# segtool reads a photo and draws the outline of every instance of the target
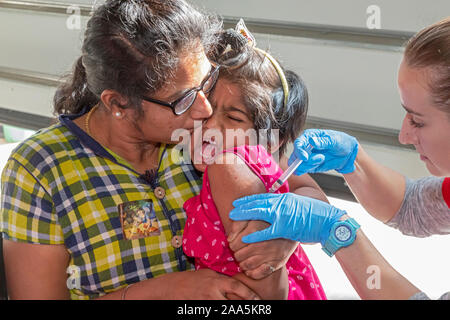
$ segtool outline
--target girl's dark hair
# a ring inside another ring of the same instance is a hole
[[[223,78],[240,87],[245,105],[251,116],[256,130],[266,129],[268,133],[268,139],[270,143],[272,136],[271,129],[278,129],[280,142],[279,152],[280,156],[286,151],[287,143],[292,142],[301,134],[305,123],[308,106],[308,94],[306,86],[300,77],[292,71],[283,69],[289,88],[288,102],[284,106],[284,93],[279,74],[269,59],[262,53],[247,44],[247,40],[233,30],[227,30],[221,34],[219,44],[213,52],[211,59],[222,65],[219,77]]]
[[[178,65],[180,55],[203,47],[206,54],[215,46],[218,34],[222,27],[222,23],[217,17],[204,14],[195,9],[183,0],[107,0],[105,4],[97,8],[88,22],[82,47],[82,55],[76,62],[72,73],[58,88],[54,97],[54,114],[78,114],[85,108],[89,109],[99,102],[101,94],[106,89],[114,90],[129,100],[127,106],[133,106],[140,112],[142,95],[150,95],[172,80]]]
[[[435,104],[439,108],[450,115],[450,17],[447,18],[427,27],[416,34],[409,40],[406,46],[404,54],[404,60],[407,65],[412,68],[428,68],[432,71],[429,85]]]

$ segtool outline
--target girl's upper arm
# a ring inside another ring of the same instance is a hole
[[[8,294],[11,299],[70,299],[69,290],[66,283],[68,275],[66,273],[69,262],[69,255],[64,245],[53,245],[35,244],[13,241],[4,239],[3,246],[4,259],[8,290]]]
[[[266,188],[258,176],[245,164],[243,160],[236,155],[231,153],[223,154],[222,164],[214,164],[208,167],[208,175],[212,196],[219,213],[227,235],[232,224],[247,223],[246,221],[234,221],[229,218],[229,213],[233,208],[232,202],[236,199],[240,198],[244,196],[266,192]],[[286,299],[288,294],[288,282],[286,268],[281,268],[263,279],[259,280],[251,279],[241,272],[233,276],[242,282],[257,293],[263,299]],[[266,228],[270,225],[263,221],[256,220],[248,222],[257,230],[261,230]]]
[[[251,171],[251,170],[240,157],[232,153],[224,153],[220,162],[208,166],[208,175],[212,196],[220,215],[222,222],[227,233],[232,223],[239,223],[229,218],[229,214],[233,207],[232,202],[237,199],[248,195],[257,194],[266,192],[265,186],[258,176]]]

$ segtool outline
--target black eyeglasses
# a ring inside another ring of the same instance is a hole
[[[191,89],[179,98],[171,102],[166,102],[159,100],[151,98],[146,97],[142,97],[143,100],[150,102],[156,103],[171,108],[175,115],[180,115],[187,111],[193,104],[196,99],[198,92],[203,91],[206,95],[212,90],[218,78],[220,66],[216,66],[210,73],[206,79],[204,79],[199,87],[193,88]]]

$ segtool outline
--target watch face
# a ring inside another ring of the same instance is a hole
[[[340,225],[342,226],[337,227],[335,231],[335,235],[338,240],[344,242],[350,239],[351,235],[351,231],[349,227],[344,225]]]

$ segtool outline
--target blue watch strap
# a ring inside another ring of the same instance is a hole
[[[322,248],[327,255],[331,257],[335,254],[336,251],[343,247],[351,245],[354,241],[356,237],[356,233],[360,226],[356,221],[356,220],[352,218],[348,218],[348,219],[334,223],[330,231],[329,237]],[[337,238],[335,232],[340,226],[344,226],[350,233],[350,237],[344,241]]]

